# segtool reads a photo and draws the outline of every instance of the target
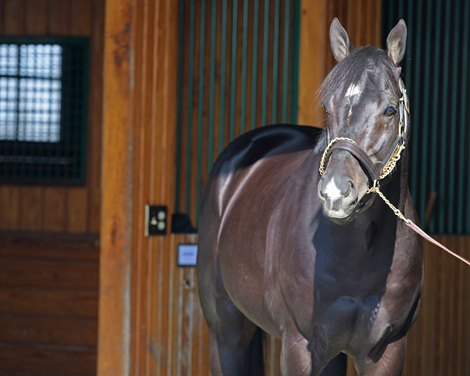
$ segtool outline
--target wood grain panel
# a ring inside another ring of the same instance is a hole
[[[98,296],[96,291],[76,290],[62,290],[36,289],[13,287],[0,287],[0,313],[28,314],[37,315],[64,315],[90,317],[96,317]]]
[[[64,261],[38,260],[18,259],[4,259],[0,258],[0,285],[4,286],[19,287],[48,288],[60,286],[63,289],[74,289],[79,288],[98,290],[98,266],[96,261],[88,262],[76,262],[72,263]],[[82,276],[87,276],[86,280]]]
[[[1,0],[0,5],[0,34],[5,35],[43,35],[66,36],[77,35],[90,37],[91,55],[90,73],[89,122],[88,173],[85,186],[72,188],[40,186],[33,187],[9,185],[0,187],[0,203],[5,210],[0,211],[0,230],[20,230],[66,232],[98,232],[100,226],[101,162],[102,66],[103,0],[86,0],[82,1],[66,0]]]
[[[23,233],[1,232],[0,237],[0,316],[0,375],[52,375],[93,374],[96,367],[99,249],[96,236],[84,235],[61,235],[49,233],[46,238],[44,233]]]
[[[323,124],[323,115],[316,100],[316,94],[326,74],[326,45],[329,43],[328,38],[328,32],[330,20],[326,20],[328,1],[323,0],[319,1],[302,1],[301,33],[300,38],[299,84],[299,93],[298,120],[299,124],[307,124],[319,126]]]
[[[125,0],[118,2],[106,1],[105,16],[104,47],[104,60],[103,113],[103,183],[102,188],[103,194],[101,207],[102,219],[101,223],[100,300],[99,309],[98,374],[109,375],[128,375],[130,364],[130,330],[135,328],[130,325],[131,294],[130,287],[132,217],[132,172],[133,144],[133,129],[137,130],[139,126],[132,123],[132,115],[134,104],[133,81],[133,68],[141,63],[132,59],[134,52],[131,33],[134,27],[133,14],[134,6],[131,0]]]
[[[18,375],[53,376],[90,376],[96,374],[95,366],[96,362],[96,351],[85,348],[79,350],[75,349],[70,350],[53,348],[37,347],[25,347],[17,345],[6,345],[0,344],[0,374],[5,376]]]
[[[101,203],[101,158],[102,128],[103,68],[103,48],[104,0],[92,1],[91,17],[90,64],[90,78],[89,107],[89,113],[88,117],[90,126],[88,130],[88,146],[90,151],[88,153],[88,165],[87,186],[89,190],[87,214],[87,232],[95,233],[99,232],[101,221],[100,209]]]
[[[138,375],[174,374],[172,368],[178,354],[171,351],[171,344],[177,342],[177,337],[172,336],[170,330],[176,310],[171,315],[165,307],[171,311],[171,303],[175,292],[171,281],[175,259],[169,252],[169,238],[144,238],[144,227],[142,211],[147,202],[170,204],[174,198],[173,155],[175,142],[176,100],[176,51],[172,46],[176,45],[177,2],[165,1],[150,2],[138,1],[136,7],[135,43],[136,49],[136,106],[134,114],[136,127],[134,137],[136,147],[139,151],[134,161],[134,180],[138,188],[134,195],[134,217],[135,229],[133,241],[133,308],[132,317],[133,327],[138,328],[133,339],[131,373]],[[155,150],[165,150],[155,158],[147,158]],[[168,211],[174,211],[171,204]]]
[[[8,314],[0,314],[0,328],[2,328],[0,336],[0,342],[20,344],[26,345],[31,344],[42,344],[58,346],[65,345],[88,346],[96,349],[97,339],[97,319],[58,317],[32,317],[28,315],[23,316]]]
[[[99,246],[99,241],[97,236],[88,234],[83,235],[79,234],[60,234],[50,233],[46,235],[43,233],[26,233],[20,232],[0,231],[0,258],[48,260],[69,260],[70,262],[79,261],[93,261],[98,262],[99,258],[98,248]]]

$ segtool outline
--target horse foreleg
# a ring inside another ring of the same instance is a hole
[[[308,341],[299,333],[294,328],[289,330],[285,330],[282,335],[281,362],[281,371],[283,376],[294,375],[311,375],[312,369],[311,354],[308,348]]]
[[[210,325],[210,367],[212,376],[235,376],[247,374],[247,369],[254,373],[259,375],[259,372],[253,371],[251,365],[246,363],[250,362],[249,354],[250,344],[257,327],[250,321],[227,299],[221,299],[217,301],[218,325]],[[259,363],[262,364],[262,358]]]
[[[356,365],[361,376],[401,376],[403,372],[406,350],[407,342],[406,335],[399,340],[388,345],[382,357],[375,363],[368,358],[358,361],[356,359]]]

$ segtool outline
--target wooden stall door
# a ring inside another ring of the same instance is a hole
[[[196,290],[194,269],[176,267],[176,247],[181,242],[195,242],[195,238],[173,235],[145,237],[145,204],[162,204],[167,206],[169,215],[174,212],[174,163],[176,124],[176,89],[178,2],[173,0],[124,0],[106,2],[104,77],[103,191],[101,241],[98,375],[207,375],[207,348]]]

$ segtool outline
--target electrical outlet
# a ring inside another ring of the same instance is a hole
[[[145,236],[159,236],[166,235],[167,231],[167,207],[163,205],[145,205],[145,221],[146,225],[145,230]]]

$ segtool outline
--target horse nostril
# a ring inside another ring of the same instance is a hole
[[[320,179],[318,186],[318,193],[320,197],[320,198],[324,199],[325,198],[325,194],[322,188],[323,181],[323,177],[322,179]]]
[[[342,192],[342,193],[345,198],[349,196],[351,192],[354,187],[354,186],[353,182],[349,180],[345,190],[346,191]]]

